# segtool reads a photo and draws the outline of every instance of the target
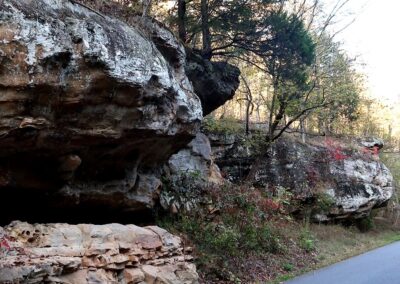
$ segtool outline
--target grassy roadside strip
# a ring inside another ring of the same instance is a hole
[[[339,225],[311,225],[309,230],[315,241],[316,262],[312,263],[306,264],[304,268],[298,269],[279,275],[273,280],[265,283],[278,284],[308,272],[325,267],[380,247],[387,245],[396,241],[400,241],[400,231],[392,228],[391,225],[381,221],[376,221],[375,226],[372,230],[364,233],[353,227],[346,228]]]

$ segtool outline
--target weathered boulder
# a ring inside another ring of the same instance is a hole
[[[195,173],[204,180],[208,182],[221,183],[223,180],[218,167],[214,162],[212,155],[210,142],[208,138],[205,134],[199,132],[196,136],[185,148],[181,150],[177,153],[171,156],[168,162],[169,171],[170,175],[174,176],[178,176],[182,174],[191,173]]]
[[[312,208],[313,218],[317,221],[327,221],[336,219],[361,218],[369,215],[372,208],[384,205],[391,197],[393,193],[393,179],[391,173],[383,163],[379,161],[379,157],[376,148],[376,142],[366,145],[361,141],[342,141],[329,138],[310,140],[305,144],[292,137],[287,136],[274,143],[266,155],[260,157],[256,155],[251,147],[251,143],[245,143],[239,138],[232,144],[226,145],[226,151],[224,155],[220,153],[216,161],[222,171],[231,181],[238,182],[245,180],[250,181],[257,187],[265,188],[268,194],[275,195],[284,190],[291,192],[294,198],[304,203],[307,208]]]
[[[198,131],[202,117],[201,103],[185,73],[186,55],[184,48],[171,32],[155,22],[147,21],[136,27],[129,26],[118,20],[99,14],[67,0],[5,0],[0,3],[0,187],[9,200],[27,192],[33,197],[45,194],[48,200],[52,195],[59,196],[63,206],[90,203],[133,210],[152,207],[157,198],[160,181],[157,174],[157,167],[166,161],[174,153],[191,141]]]
[[[0,283],[122,283],[150,283],[183,283],[190,284],[198,283],[198,277],[195,267],[191,262],[190,248],[184,248],[181,239],[158,227],[151,226],[143,228],[132,225],[125,226],[117,224],[102,225],[32,224],[20,222],[14,222],[0,230]]]
[[[359,139],[359,144],[364,147],[371,149],[372,149],[375,147],[377,147],[377,149],[382,149],[384,146],[384,142],[382,139],[375,137],[365,137],[367,138]]]
[[[193,85],[195,91],[198,95],[201,101],[204,115],[206,115],[224,104],[228,100],[232,99],[240,83],[239,79],[240,71],[237,67],[224,62],[212,62],[204,59],[198,54],[187,49],[187,57],[186,72]]]
[[[170,158],[164,172],[165,183],[160,198],[161,206],[165,209],[169,209],[175,213],[182,211],[191,211],[199,205],[209,201],[205,191],[209,186],[215,185],[219,185],[225,182],[218,167],[214,162],[212,154],[210,142],[207,136],[199,132],[196,136],[186,147]]]

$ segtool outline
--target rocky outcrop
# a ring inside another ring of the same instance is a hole
[[[391,173],[384,164],[380,162],[377,150],[382,143],[378,144],[378,140],[342,141],[328,138],[312,140],[305,144],[292,137],[285,137],[277,141],[265,155],[260,157],[256,155],[252,147],[253,143],[245,142],[240,138],[236,137],[236,141],[224,146],[226,151],[221,153],[221,140],[214,134],[214,145],[219,152],[216,161],[227,178],[237,183],[244,180],[251,181],[256,187],[263,188],[267,194],[273,196],[284,190],[290,191],[294,198],[311,208],[315,221],[327,221],[336,219],[361,218],[369,215],[372,208],[384,205],[391,197],[393,193],[393,179]]]
[[[192,166],[207,171],[212,164],[207,138],[197,135],[203,118],[202,105],[207,113],[231,98],[238,85],[238,70],[226,63],[214,63],[197,58],[195,66],[183,46],[167,28],[155,20],[133,17],[126,21],[120,21],[72,0],[2,0],[0,4],[0,188],[3,200],[12,206],[0,206],[0,225],[20,218],[44,223],[66,221],[78,224],[84,221],[103,223],[108,220],[128,223],[144,221],[159,200],[163,167],[170,157],[186,146],[196,135],[200,140],[191,143],[187,152],[170,165],[173,176],[183,165],[187,153],[198,158]],[[131,225],[70,225],[58,223],[43,225],[14,222],[0,230],[0,283],[197,283],[196,270],[180,239],[157,227],[142,228]],[[118,214],[135,211],[123,222]],[[87,219],[88,215],[100,217],[94,220]]]
[[[131,211],[151,208],[158,199],[160,187],[161,165],[167,161],[171,155],[187,145],[197,133],[203,116],[200,95],[205,103],[208,93],[195,95],[207,88],[201,84],[216,84],[212,96],[219,96],[219,104],[227,99],[226,92],[232,95],[237,85],[237,72],[227,76],[234,67],[207,62],[207,68],[197,68],[187,76],[187,70],[192,70],[193,63],[188,63],[185,48],[166,27],[152,19],[132,18],[129,25],[68,0],[5,0],[0,3],[0,187],[6,199],[13,200],[23,195],[29,198],[35,198],[59,208],[93,205]],[[207,112],[218,105],[207,103]],[[235,80],[229,89],[225,90],[230,80]],[[190,79],[196,81],[194,91]],[[196,76],[208,78],[200,81]]]
[[[195,91],[198,95],[201,101],[204,115],[206,115],[224,104],[228,100],[232,99],[236,90],[239,86],[240,80],[239,82],[240,69],[225,62],[212,62],[205,60],[199,55],[192,51],[188,50],[187,55],[187,59],[186,72],[193,85]]]
[[[183,149],[169,159],[164,171],[164,186],[160,198],[160,204],[165,210],[169,210],[174,213],[183,212],[181,211],[189,212],[201,205],[209,203],[209,196],[205,193],[208,187],[222,185],[225,181],[220,172],[219,168],[214,162],[212,154],[210,142],[207,136],[202,133],[198,133],[194,139]]]
[[[212,182],[218,184],[223,182],[223,179],[220,173],[218,166],[214,163],[214,159],[212,155],[210,142],[207,136],[200,132],[196,136],[185,148],[181,150],[176,154],[172,155],[168,162],[169,175],[174,176],[178,176],[182,174],[189,173],[195,173],[205,181],[208,182]]]
[[[191,262],[190,247],[183,247],[181,239],[158,227],[151,226],[143,228],[132,225],[123,226],[118,224],[100,225],[84,225],[51,224],[43,225],[14,222],[0,230],[0,283],[123,283],[130,284],[139,283],[144,284],[161,283],[183,283],[190,284],[198,283],[198,277],[195,267]]]
[[[128,208],[143,208],[152,206],[160,183],[148,176],[145,169],[150,168],[167,160],[169,156],[187,144],[197,133],[202,117],[201,105],[185,73],[186,54],[184,49],[170,32],[154,24],[151,36],[146,34],[139,28],[132,28],[117,20],[100,15],[70,1],[40,0],[35,2],[6,0],[1,2],[0,21],[0,73],[1,111],[0,116],[1,132],[0,147],[1,187],[48,191],[64,196],[72,203],[98,200],[102,204],[106,200],[119,200],[111,206],[124,206]],[[157,37],[157,43],[165,43],[165,50],[160,50],[152,40]],[[65,183],[73,177],[73,181]]]
[[[363,147],[368,148],[372,150],[375,146],[378,149],[382,149],[384,146],[384,142],[382,139],[374,137],[365,137],[367,138],[359,139],[359,145],[360,143]]]

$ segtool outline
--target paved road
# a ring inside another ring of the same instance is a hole
[[[400,241],[366,253],[313,272],[301,276],[285,283],[290,284],[400,284]]]

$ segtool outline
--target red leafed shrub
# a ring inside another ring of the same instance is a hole
[[[266,198],[268,199],[264,199],[264,201],[262,205],[262,210],[265,211],[277,211],[281,208],[281,204],[278,204],[280,203],[273,201],[275,200],[270,199]]]
[[[11,247],[8,242],[6,237],[2,237],[4,238],[0,238],[0,249],[3,248],[7,250],[11,250]]]
[[[335,152],[334,150],[333,156],[334,160],[338,161],[343,160],[349,157],[345,155],[344,155],[340,149],[335,149]]]
[[[21,255],[25,255],[27,254],[24,248],[16,246],[14,242],[16,241],[15,238],[11,237],[7,235],[2,235],[4,236],[0,236],[0,256],[1,258],[1,254],[6,254],[6,255],[11,252],[14,254]]]
[[[337,161],[345,160],[346,159],[350,157],[346,155],[345,155],[341,146],[332,139],[331,138],[327,138],[325,141],[326,146],[328,150],[330,156],[332,160]]]

